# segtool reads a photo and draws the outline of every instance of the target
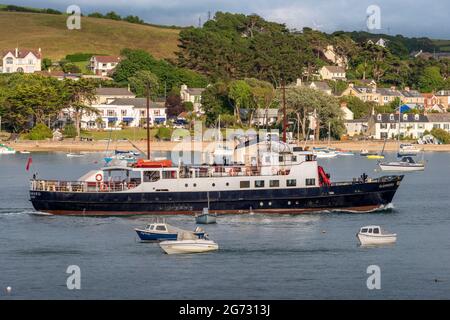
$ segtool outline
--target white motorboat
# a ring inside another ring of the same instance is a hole
[[[325,150],[325,149],[323,150],[314,150],[314,155],[319,159],[321,159],[334,158],[338,156],[338,153],[334,151]]]
[[[218,244],[211,240],[203,239],[196,239],[190,234],[180,234],[178,240],[174,241],[165,241],[158,243],[163,251],[168,254],[183,254],[204,253],[213,251],[217,251],[219,248]]]
[[[356,235],[361,245],[376,245],[391,244],[395,243],[397,239],[397,235],[384,232],[380,226],[365,226],[367,227],[362,227]]]
[[[381,162],[380,161],[379,166],[382,171],[398,171],[405,172],[424,171],[425,169],[425,164],[423,163],[413,161],[415,160],[411,157],[403,157],[401,161],[385,162]]]
[[[417,148],[411,144],[401,144],[399,149],[398,154],[400,156],[412,156],[416,155],[422,151],[418,148]]]
[[[0,144],[0,154],[15,154],[16,152],[17,151],[12,148],[6,145],[2,144]]]

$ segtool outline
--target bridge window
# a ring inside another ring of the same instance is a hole
[[[159,180],[160,180],[160,172],[158,171],[145,171],[144,174],[144,182],[155,182]]]
[[[315,186],[315,179],[306,179],[306,186]]]

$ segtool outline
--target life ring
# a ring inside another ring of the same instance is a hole
[[[100,186],[100,191],[106,191],[107,187],[108,186],[104,183],[101,183]]]
[[[102,173],[101,175],[100,173],[96,175],[95,178],[97,182],[101,182],[103,179]]]

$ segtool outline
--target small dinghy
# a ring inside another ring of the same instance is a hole
[[[17,151],[12,148],[6,145],[2,144],[0,144],[0,154],[15,154],[16,152]]]
[[[382,230],[380,226],[365,226],[367,227],[362,227],[356,235],[361,245],[365,246],[366,245],[375,245],[392,244],[396,242],[397,236],[396,234],[387,233]]]
[[[165,253],[170,254],[185,254],[204,253],[213,251],[217,251],[219,248],[218,244],[213,241],[206,238],[202,239],[196,239],[192,234],[186,233],[181,233],[177,241],[164,241],[159,244],[161,248]]]
[[[217,223],[217,214],[213,214],[209,213],[209,209],[204,207],[202,213],[199,214],[195,216],[196,223],[199,224],[213,224]]]
[[[403,157],[401,161],[387,162],[381,162],[380,161],[379,166],[382,171],[398,171],[405,172],[424,171],[425,169],[425,164],[416,162],[414,160],[412,157]]]
[[[188,233],[193,235],[195,239],[200,239],[204,238],[206,234],[204,230],[198,227],[194,232],[192,232],[177,228],[166,223],[161,223],[158,222],[149,224],[146,228],[142,229],[136,228],[135,230],[139,237],[141,241],[149,241],[154,242],[168,240],[177,240],[179,234],[184,233]]]

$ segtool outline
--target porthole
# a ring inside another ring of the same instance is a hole
[[[215,187],[215,183],[214,184],[213,182],[212,187]]]
[[[268,205],[271,206],[272,206],[272,202],[269,202]]]
[[[264,204],[263,202],[260,202],[260,203],[261,208]]]
[[[292,204],[291,201],[288,201],[288,205],[291,205]]]
[[[300,203],[297,201],[294,203],[297,205]]]
[[[193,186],[194,187],[196,187],[198,185],[194,183]]]
[[[229,186],[229,183],[227,181],[226,186]]]
[[[185,184],[185,187],[188,187],[188,184]]]

